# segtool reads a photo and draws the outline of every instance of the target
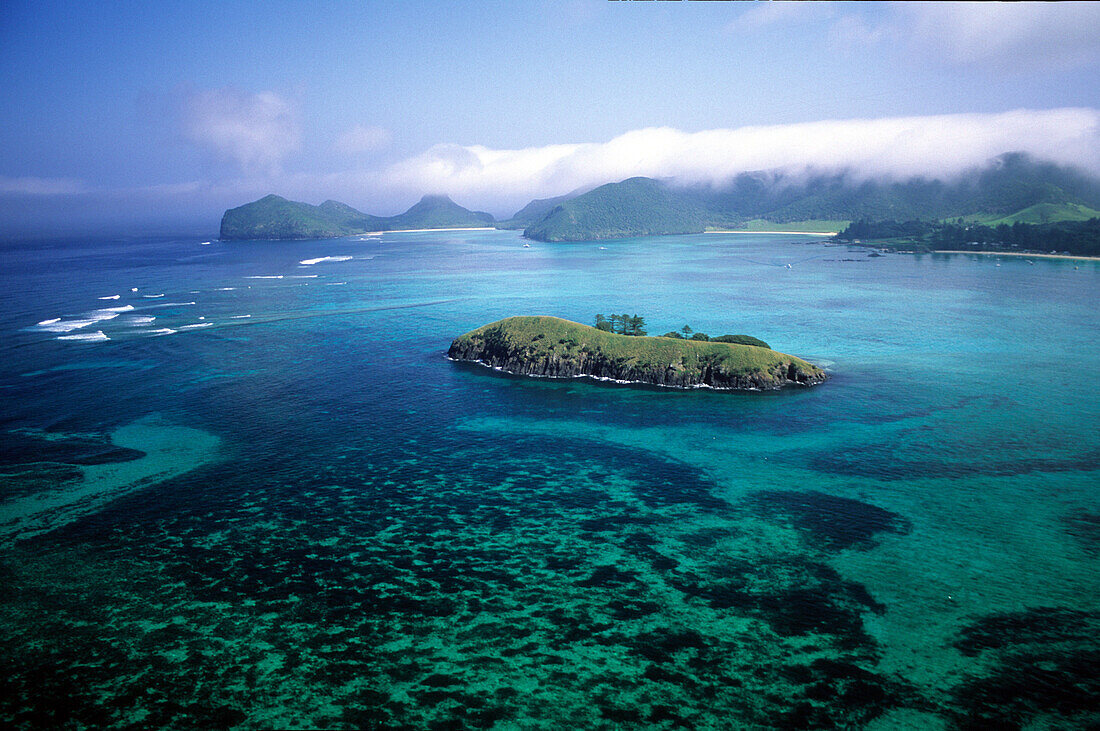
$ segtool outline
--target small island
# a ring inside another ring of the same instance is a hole
[[[773,390],[792,385],[810,386],[823,382],[828,377],[823,370],[799,358],[756,345],[661,336],[657,337],[621,334],[550,316],[515,316],[486,325],[458,337],[451,344],[448,355],[452,360],[474,362],[517,375],[564,378],[585,376],[603,380],[678,388],[711,388],[721,390]]]

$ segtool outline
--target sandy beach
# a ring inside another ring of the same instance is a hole
[[[992,256],[1005,256],[1029,258],[1037,258],[1060,259],[1091,261],[1100,261],[1100,257],[1081,256],[1057,254],[1033,254],[1017,252],[968,251],[962,250],[939,250],[931,253],[946,254],[972,254]]]

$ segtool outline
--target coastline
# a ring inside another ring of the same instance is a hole
[[[427,232],[465,231],[487,231],[498,230],[494,227],[451,227],[449,228],[437,228],[411,229],[376,231],[366,232],[362,234],[353,234],[350,236],[378,235],[390,233]]]
[[[455,358],[447,354],[443,356],[449,361],[457,363],[468,363],[477,364],[495,371],[518,377],[531,378],[540,378],[554,380],[589,379],[602,382],[624,385],[634,385],[668,389],[678,391],[708,390],[733,393],[740,392],[761,392],[779,390],[789,384],[809,388],[820,384],[806,384],[795,381],[787,380],[784,385],[773,389],[763,389],[755,387],[745,388],[728,388],[702,383],[685,386],[657,383],[641,380],[634,380],[618,379],[581,373],[561,376],[555,375],[528,373],[523,373],[507,369],[501,366],[496,366],[481,359],[467,359]]]
[[[928,253],[937,254],[971,254],[991,256],[1005,256],[1031,258],[1064,259],[1069,260],[1094,261],[1100,261],[1100,256],[1085,256],[1054,254],[1031,254],[1019,252],[968,251],[964,250],[937,250]]]
[[[756,235],[760,234],[783,235],[808,235],[828,237],[835,236],[838,232],[787,231],[761,231],[739,230],[716,230],[712,231],[704,231],[705,234],[752,234]]]

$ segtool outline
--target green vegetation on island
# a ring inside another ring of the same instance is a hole
[[[224,240],[237,239],[300,239],[329,238],[357,234],[376,229],[382,219],[360,213],[349,206],[333,201],[327,201],[319,206],[288,200],[276,195],[269,195],[254,202],[226,211],[221,221],[220,238]]]
[[[595,316],[595,329],[630,336],[647,336],[645,328],[646,322],[644,316],[624,314],[612,314],[605,317],[602,313]],[[749,345],[770,349],[769,345],[764,341],[751,336],[740,334],[711,337],[705,333],[695,331],[688,325],[684,325],[680,331],[671,331],[659,337]]]
[[[659,234],[699,233],[705,231],[707,216],[703,208],[691,198],[656,180],[638,177],[600,187],[555,206],[540,220],[524,229],[524,237],[544,241],[600,240]]]
[[[489,213],[469,210],[453,202],[449,197],[440,195],[423,196],[423,198],[404,213],[384,220],[384,230],[448,228],[466,228],[491,227],[494,223],[494,217]]]
[[[740,174],[723,184],[682,185],[640,176],[557,197],[531,201],[507,221],[495,222],[492,215],[463,208],[444,196],[426,196],[404,213],[388,217],[371,216],[334,200],[315,206],[271,196],[225,212],[221,229],[222,239],[290,239],[323,238],[399,229],[495,227],[522,230],[526,238],[544,241],[591,241],[653,235],[701,233],[707,230],[837,231],[854,222],[897,225],[901,222],[928,222],[927,226],[973,225],[995,228],[1018,225],[1051,226],[1062,223],[1085,222],[1100,215],[1100,180],[1073,168],[1037,161],[1021,154],[1007,154],[948,181],[922,178],[894,181],[860,178],[848,172],[798,175],[777,171]],[[926,239],[931,229],[899,236],[918,248],[931,246]],[[1061,240],[1079,239],[1082,228],[1045,228]],[[1068,248],[1052,242],[1033,247],[1042,250]]]
[[[501,229],[524,229],[538,222],[557,206],[575,198],[584,193],[586,189],[579,189],[567,194],[550,198],[533,200],[517,212],[508,220],[497,222],[495,226]]]
[[[345,204],[329,200],[319,206],[288,200],[276,195],[269,195],[257,201],[226,211],[221,222],[220,238],[224,240],[320,239],[391,230],[441,228],[468,228],[492,226],[494,221],[492,214],[471,211],[460,206],[445,196],[426,196],[404,213],[389,217],[381,217],[365,214]]]
[[[838,235],[838,240],[861,244],[868,244],[900,251],[915,252],[950,251],[970,251],[1036,253],[1054,253],[1078,256],[1100,256],[1100,217],[1082,221],[1068,220],[1042,224],[1015,223],[1011,225],[1004,223],[993,226],[966,223],[960,220],[954,223],[918,221],[856,221]]]
[[[1046,224],[1067,220],[1085,220],[1100,214],[1100,180],[1072,168],[1036,161],[1022,154],[1007,154],[949,181],[921,178],[893,181],[858,178],[849,173],[798,176],[776,171],[739,174],[725,184],[684,186],[646,178],[635,178],[602,186],[582,195],[571,197],[546,212],[542,218],[527,225],[524,236],[545,241],[581,241],[670,233],[691,233],[712,230],[838,231],[852,221],[969,220],[990,225],[1022,223]],[[528,217],[540,208],[532,203],[521,212]]]
[[[827,377],[824,371],[802,359],[756,345],[678,338],[620,334],[550,316],[516,316],[483,326],[456,338],[447,353],[454,360],[476,362],[514,374],[550,377],[570,377],[587,376],[599,379],[683,388],[706,387],[728,390],[769,390],[791,385],[812,385],[823,382]]]

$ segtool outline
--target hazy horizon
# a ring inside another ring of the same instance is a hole
[[[439,8],[426,4],[339,6],[322,12],[288,4],[268,5],[259,23],[247,4],[199,4],[177,9],[10,3],[0,12],[4,148],[0,151],[0,237],[88,231],[215,231],[222,211],[271,193],[316,204],[331,197],[378,216],[401,212],[425,194],[446,194],[463,206],[506,217],[530,201],[639,175],[711,184],[751,170],[850,171],[859,177],[950,177],[1004,153],[1019,152],[1100,174],[1100,4],[603,3],[487,3]]]

